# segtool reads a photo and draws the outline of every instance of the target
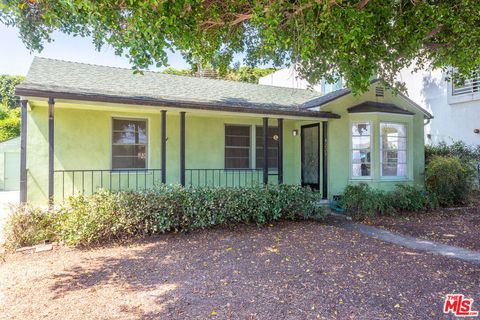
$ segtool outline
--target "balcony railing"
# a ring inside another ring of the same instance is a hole
[[[143,190],[150,189],[161,184],[161,169],[124,169],[120,170],[55,170],[55,198],[64,200],[66,197],[74,195],[89,195],[94,193],[100,189],[105,189],[113,191],[132,190]]]
[[[185,169],[185,185],[192,187],[208,186],[219,187],[229,187],[252,186],[263,184],[263,169]],[[278,176],[278,172],[269,171],[269,183],[278,183],[277,178],[270,178],[274,176]]]
[[[457,85],[454,83],[452,83],[452,96],[457,96],[467,94],[475,93],[480,91],[480,77],[477,78],[467,79],[463,85]]]

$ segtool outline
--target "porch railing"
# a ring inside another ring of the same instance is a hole
[[[208,186],[219,187],[229,187],[252,186],[263,184],[263,169],[185,169],[185,185],[192,187]],[[277,178],[271,178],[278,176],[278,172],[271,172],[269,174],[269,183],[275,184],[278,183]]]
[[[121,170],[55,170],[55,198],[64,200],[68,196],[81,194],[85,195],[89,195],[94,193],[100,189],[106,189],[114,191],[131,190],[142,190],[149,189],[161,184],[161,169],[123,169]]]
[[[84,170],[54,170],[54,198],[64,200],[70,196],[75,195],[90,195],[96,192],[100,189],[105,189],[113,191],[138,190],[145,190],[153,188],[161,184],[161,169],[131,169],[113,170],[88,169]],[[190,187],[212,186],[213,187],[234,187],[263,185],[263,169],[204,169],[185,169],[185,186]],[[269,184],[278,184],[278,172],[269,171]]]

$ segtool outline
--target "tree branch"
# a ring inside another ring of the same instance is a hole
[[[357,8],[360,10],[366,7],[366,6],[369,2],[371,0],[362,0],[358,3]]]

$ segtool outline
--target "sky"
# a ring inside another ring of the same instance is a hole
[[[26,75],[34,56],[79,62],[127,68],[131,67],[127,58],[116,56],[112,47],[104,46],[99,53],[95,48],[90,38],[75,37],[57,32],[53,34],[54,42],[44,44],[44,49],[41,53],[29,51],[20,39],[18,29],[12,27],[8,27],[0,23],[0,41],[3,45],[0,49],[0,74]],[[171,53],[169,56],[169,66],[179,69],[185,69],[190,67],[179,53]]]

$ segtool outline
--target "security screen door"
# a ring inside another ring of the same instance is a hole
[[[314,189],[318,190],[320,181],[319,174],[319,161],[320,157],[319,142],[319,124],[313,124],[309,125],[301,126],[301,172],[302,186],[309,186]]]

